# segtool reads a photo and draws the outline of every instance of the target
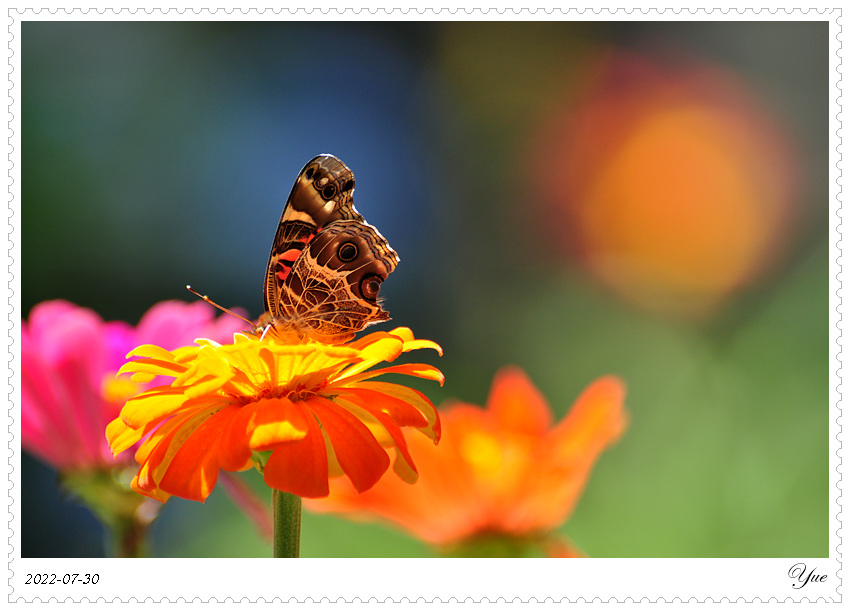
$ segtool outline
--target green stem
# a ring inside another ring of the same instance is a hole
[[[126,519],[116,520],[111,527],[112,551],[114,557],[132,558],[135,557],[147,557],[147,540],[146,536],[148,528],[148,524],[142,523],[136,520]]]
[[[131,490],[129,479],[123,478],[122,467],[64,472],[60,473],[60,486],[94,514],[104,526],[109,536],[107,553],[117,557],[147,557],[149,549],[147,536],[150,525],[158,513],[162,504]]]
[[[299,557],[300,549],[301,509],[301,497],[275,489],[272,489],[272,507],[274,531],[273,539],[274,557],[278,558],[285,557],[292,558]]]

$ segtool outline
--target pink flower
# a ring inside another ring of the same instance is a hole
[[[111,466],[119,462],[132,461],[132,452],[116,461],[109,449],[104,432],[107,424],[117,416],[125,401],[140,389],[139,385],[114,377],[129,351],[142,344],[155,344],[171,349],[190,344],[200,337],[226,342],[232,341],[232,334],[246,327],[244,321],[225,315],[215,318],[213,308],[202,302],[165,301],[157,304],[145,313],[136,327],[120,321],[104,322],[96,312],[62,300],[42,302],[33,308],[28,321],[22,321],[22,393],[21,436],[23,449],[61,471]]]

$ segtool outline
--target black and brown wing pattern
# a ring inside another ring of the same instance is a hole
[[[327,343],[338,343],[347,341],[369,324],[389,320],[389,314],[381,308],[378,298],[381,284],[395,268],[399,260],[384,238],[370,225],[354,221],[335,221],[320,231],[294,263],[281,292],[279,306],[285,315],[272,323],[281,334],[293,333],[300,337],[311,337]]]
[[[278,335],[315,338],[328,343],[345,342],[365,326],[390,318],[377,302],[380,286],[399,261],[398,256],[375,228],[367,224],[354,207],[352,196],[354,185],[353,173],[343,162],[331,155],[321,155],[308,162],[299,174],[285,207],[277,230],[268,265],[264,290],[266,311],[256,328],[268,333],[270,325]]]
[[[353,172],[340,160],[334,156],[325,154],[316,157],[309,161],[299,173],[285,205],[274,239],[269,259],[264,287],[264,302],[266,310],[274,317],[282,314],[278,309],[280,291],[293,264],[305,246],[326,224],[339,220],[365,221],[354,207],[352,197],[355,184]]]

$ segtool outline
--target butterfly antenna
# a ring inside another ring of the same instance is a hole
[[[192,289],[190,285],[186,285],[187,290],[211,305],[225,313],[231,315],[244,321],[253,327],[253,322],[234,312],[226,308],[225,308],[214,302],[206,295],[202,295],[193,289]]]

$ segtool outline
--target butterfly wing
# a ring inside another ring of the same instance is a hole
[[[328,343],[346,342],[367,325],[389,319],[388,313],[381,308],[378,298],[381,284],[395,268],[400,259],[384,237],[357,212],[353,204],[354,177],[352,171],[339,159],[331,155],[320,155],[308,162],[300,172],[285,205],[276,233],[269,260],[264,288],[265,313],[256,326],[257,331],[297,340],[309,337]]]
[[[280,305],[282,288],[294,263],[306,246],[327,224],[342,220],[364,222],[363,218],[354,207],[352,196],[355,184],[353,172],[340,160],[332,155],[324,154],[311,159],[299,173],[288,198],[277,228],[269,259],[264,286],[264,303],[266,311],[273,318],[284,315]]]
[[[300,337],[307,336],[326,343],[338,343],[347,341],[366,326],[389,319],[388,313],[382,309],[378,298],[381,284],[395,268],[399,261],[398,256],[385,239],[373,226],[358,221],[342,220],[327,225],[312,239],[293,264],[280,293],[279,309],[283,312],[281,319],[271,322],[281,335],[292,332]]]

